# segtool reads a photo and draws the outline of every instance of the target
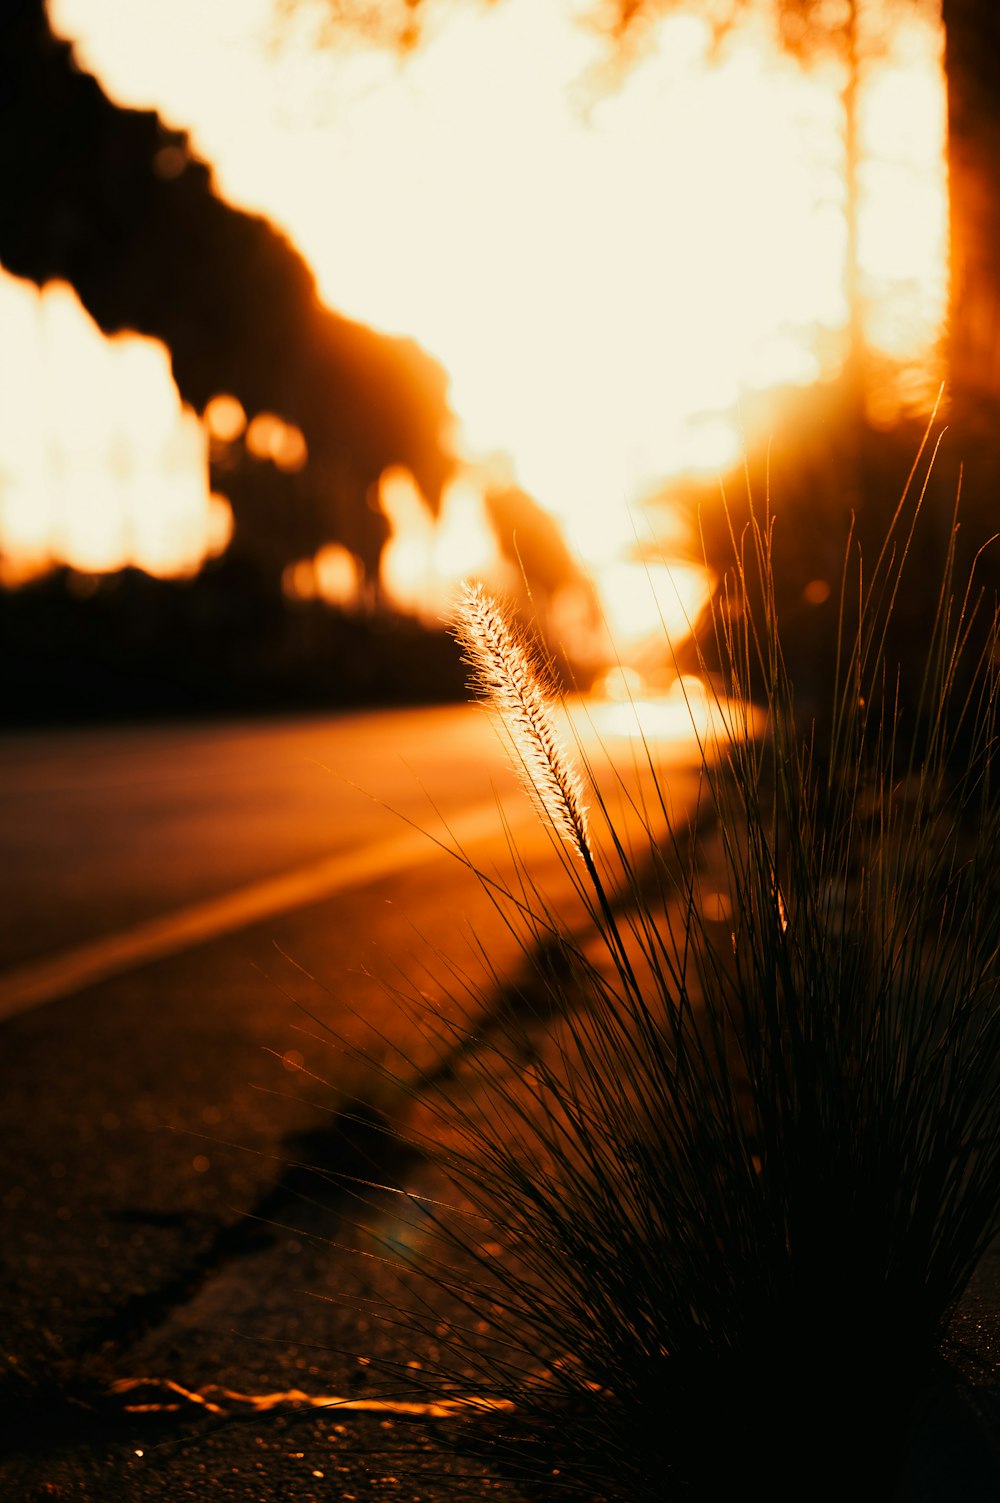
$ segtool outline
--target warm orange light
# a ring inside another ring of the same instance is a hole
[[[287,473],[295,473],[303,469],[308,459],[307,446],[303,435],[298,427],[269,412],[262,412],[253,417],[246,431],[245,440],[248,452],[259,460],[268,460]]]
[[[709,594],[709,582],[704,569],[691,564],[618,561],[600,567],[596,575],[610,639],[626,659],[645,642],[655,641],[661,650],[665,639],[677,646],[689,636]]]
[[[315,599],[318,592],[314,564],[312,559],[301,559],[285,566],[282,576],[282,586],[284,594],[291,600],[308,600]]]
[[[435,522],[409,471],[395,466],[383,474],[379,490],[379,504],[390,523],[391,535],[383,553],[380,576],[383,593],[389,603],[436,626],[451,613],[458,584],[471,573],[501,587],[509,581],[509,569],[502,561],[486,516],[482,492],[472,474],[462,474],[445,489],[439,518]]]
[[[830,583],[823,579],[813,579],[805,586],[803,592],[803,598],[809,604],[817,606],[824,604],[829,600],[832,592]]]
[[[228,498],[213,492],[210,496],[205,529],[205,549],[209,557],[217,557],[223,553],[231,540],[235,525],[232,507]]]
[[[287,474],[297,473],[304,468],[308,460],[308,450],[304,436],[299,428],[292,424],[284,424],[281,432],[276,438],[271,450],[271,457],[276,466]]]
[[[314,561],[314,570],[317,594],[327,602],[344,608],[351,607],[357,603],[360,585],[359,567],[356,559],[347,549],[337,543],[330,543],[319,550]]]
[[[887,376],[869,395],[869,415],[877,425],[888,426],[905,409],[932,403],[943,373],[935,352],[946,319],[948,292],[948,196],[946,156],[947,114],[943,70],[944,38],[936,8],[921,0],[907,23],[884,29],[879,62],[869,70],[859,101],[859,126],[864,156],[860,181],[859,250],[865,333],[872,348],[892,361]]]
[[[223,444],[230,444],[236,441],[245,430],[247,421],[245,412],[239,400],[228,394],[219,394],[212,398],[207,404],[203,414],[203,420],[212,438]]]
[[[332,543],[321,548],[313,558],[302,559],[288,565],[283,572],[282,583],[285,595],[290,599],[303,600],[321,599],[328,604],[349,610],[358,606],[360,591],[360,573],[357,561],[351,553],[341,545]]]
[[[167,8],[146,0],[50,0],[52,21],[120,104],[155,107],[192,131],[192,148],[211,162],[220,189],[232,202],[269,214],[309,256],[327,300],[354,318],[419,339],[448,368],[463,457],[475,464],[491,450],[510,453],[515,481],[562,518],[573,551],[591,568],[635,552],[634,504],[673,475],[717,470],[738,455],[746,439],[738,418],[743,395],[835,374],[846,352],[843,74],[833,56],[806,68],[779,51],[765,5],[715,54],[703,7],[667,14],[647,29],[644,53],[621,85],[608,86],[606,44],[577,0],[520,0],[452,7],[405,61],[356,46],[314,50],[298,26],[274,49],[274,0],[181,0]],[[872,393],[872,417],[884,422],[938,379],[918,377],[942,329],[946,296],[944,95],[939,8],[929,0],[859,0],[859,14],[882,22],[887,46],[858,79],[863,151],[859,244],[866,337],[903,375]],[[386,594],[424,611],[455,565],[440,558],[442,530],[388,487],[393,535],[386,556]],[[258,414],[245,434],[249,451],[292,472],[308,459],[300,432],[275,415]],[[474,572],[477,526],[443,522]]]
[[[710,749],[712,740],[724,735],[722,711],[702,682],[690,675],[676,679],[668,692],[655,697],[630,691],[623,696],[615,687],[607,697],[586,703],[586,719],[597,732],[604,748],[611,749],[616,741],[623,739],[643,742],[648,750],[658,752],[666,746],[685,748],[690,756],[699,744]]]

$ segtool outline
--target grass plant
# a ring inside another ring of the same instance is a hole
[[[873,560],[846,540],[834,671],[824,716],[802,724],[782,649],[772,562],[773,516],[751,511],[714,610],[716,719],[702,741],[698,810],[680,820],[671,815],[668,780],[649,748],[642,778],[601,791],[580,744],[569,754],[557,735],[543,665],[499,604],[476,586],[465,594],[457,628],[480,695],[489,702],[562,859],[585,925],[552,908],[523,865],[504,887],[482,872],[504,918],[522,934],[527,968],[497,1029],[436,1018],[439,1033],[461,1043],[466,1065],[420,1100],[414,1128],[447,1188],[425,1198],[415,1181],[404,1194],[420,1251],[409,1306],[385,1317],[402,1323],[421,1367],[386,1364],[385,1382],[467,1405],[498,1474],[591,1503],[641,1503],[677,1497],[892,1498],[916,1395],[931,1369],[948,1318],[1000,1223],[1000,911],[996,769],[998,615],[955,570],[956,521],[935,583],[908,575],[921,498],[910,485]],[[902,593],[921,590],[927,599],[918,693],[885,655],[890,625]]]

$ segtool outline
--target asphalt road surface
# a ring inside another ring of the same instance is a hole
[[[0,1499],[107,1503],[256,1503],[483,1496],[481,1482],[452,1485],[464,1462],[427,1425],[410,1424],[400,1450],[399,1417],[365,1407],[366,1352],[393,1339],[358,1317],[382,1277],[378,1264],[343,1251],[356,1229],[357,1205],[311,1165],[352,1182],[396,1183],[407,1174],[406,1147],[387,1133],[411,1085],[432,1081],[499,1000],[497,977],[517,975],[521,943],[468,863],[441,850],[458,842],[482,873],[512,873],[505,825],[566,924],[583,923],[554,845],[533,814],[487,718],[473,706],[291,721],[19,733],[0,739],[0,1228]],[[931,1503],[978,1503],[995,1496],[996,1470],[983,1437],[996,1420],[995,1384],[976,1423],[961,1412],[928,1417],[943,1432],[937,1480],[923,1470],[906,1497]],[[349,1397],[354,1408],[271,1415],[219,1394],[217,1385],[256,1400],[273,1391]],[[694,794],[690,743],[663,748],[678,819]],[[996,1328],[996,1253],[992,1275],[966,1305],[969,1329]],[[618,769],[629,764],[625,743],[612,743]],[[518,1496],[507,1484],[489,1491],[499,1501]],[[445,1471],[453,1483],[439,1494],[434,1478]]]
[[[358,1272],[330,1249],[344,1210],[302,1190],[303,1163],[389,1179],[398,1172],[383,1136],[355,1132],[355,1118],[392,1117],[402,1083],[441,1068],[440,1020],[490,1009],[498,975],[517,973],[521,945],[466,862],[441,850],[458,844],[484,873],[510,871],[509,831],[569,924],[581,923],[558,855],[511,771],[492,725],[476,706],[254,724],[174,725],[13,734],[0,741],[0,1289],[5,1324],[0,1382],[0,1498],[202,1499],[208,1465],[215,1497],[312,1499],[323,1495],[303,1441],[284,1442],[281,1422],[200,1437],[194,1450],[177,1449],[173,1427],[204,1416],[193,1400],[167,1403],[166,1382],[195,1393],[220,1380],[241,1391],[305,1386],[321,1393],[358,1380],[357,1362],[335,1355],[344,1318],[310,1305],[306,1290],[348,1285]],[[113,1393],[115,1383],[151,1382],[140,1416]],[[267,1467],[249,1492],[247,1446],[268,1450]],[[682,808],[694,780],[679,764],[672,785]],[[342,1445],[371,1446],[361,1420]]]
[[[468,829],[470,815],[485,830],[496,824],[493,788],[509,795],[512,785],[487,718],[471,707],[256,724],[151,726],[9,736],[0,745],[0,825],[3,859],[0,875],[0,1014],[35,1003],[33,993],[15,994],[15,978],[37,975],[36,1000],[45,1000],[44,966],[51,968],[50,995],[85,980],[88,954],[94,968],[116,965],[114,945],[137,933],[152,947],[151,922],[201,914],[211,929],[210,907],[260,886],[257,916],[368,878],[373,849],[381,852],[382,875],[434,849],[404,819],[435,835],[443,832],[435,807]],[[81,974],[57,983],[55,964],[76,956]],[[296,878],[300,886],[283,897],[275,881]],[[220,909],[214,927],[238,927],[238,910],[228,922]]]

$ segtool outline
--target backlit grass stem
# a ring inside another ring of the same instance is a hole
[[[616,954],[623,978],[641,1002],[641,989],[636,979],[592,851],[582,781],[554,724],[552,709],[554,695],[541,656],[522,631],[514,628],[512,617],[480,582],[465,586],[455,615],[454,632],[471,672],[470,687],[492,709],[522,783],[546,824],[582,861],[599,907],[601,931]]]
[[[498,1401],[507,1407],[487,1435],[492,1469],[515,1472],[524,1486],[593,1503],[649,1503],[762,1491],[773,1500],[893,1497],[913,1407],[955,1305],[1000,1224],[1000,815],[996,799],[998,616],[970,579],[955,580],[954,529],[934,583],[910,578],[923,491],[915,485],[898,507],[869,576],[848,532],[833,674],[819,712],[804,723],[782,649],[772,562],[773,515],[750,513],[714,616],[718,725],[702,746],[697,841],[675,823],[649,748],[650,791],[631,804],[639,839],[618,828],[596,783],[591,820],[572,761],[556,734],[538,662],[499,604],[477,585],[463,596],[458,634],[480,692],[497,711],[519,770],[559,848],[576,891],[589,882],[603,953],[563,922],[521,868],[511,907],[523,929],[524,972],[493,1015],[490,995],[448,996],[464,1061],[434,1093],[416,1093],[416,1136],[451,1189],[428,1202],[412,1191],[414,1300],[398,1317],[413,1341],[421,1396],[467,1396],[481,1418]],[[888,654],[889,627],[904,591],[919,587],[930,601],[921,674],[904,674]]]

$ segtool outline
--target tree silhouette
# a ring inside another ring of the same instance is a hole
[[[53,37],[41,0],[4,0],[0,14],[0,265],[41,285],[54,278],[67,280],[105,333],[128,329],[160,338],[170,350],[175,378],[183,398],[199,409],[218,391],[235,394],[249,413],[270,410],[297,424],[306,438],[310,463],[295,484],[301,502],[288,538],[289,552],[307,553],[331,538],[346,544],[375,579],[387,522],[371,501],[381,471],[396,463],[408,466],[434,508],[451,464],[444,436],[449,418],[446,375],[414,342],[382,337],[329,311],[320,301],[312,273],[296,250],[262,218],[236,211],[216,196],[208,167],[190,155],[185,135],[167,129],[154,112],[119,109],[108,100],[95,79],[77,69],[69,45]]]

